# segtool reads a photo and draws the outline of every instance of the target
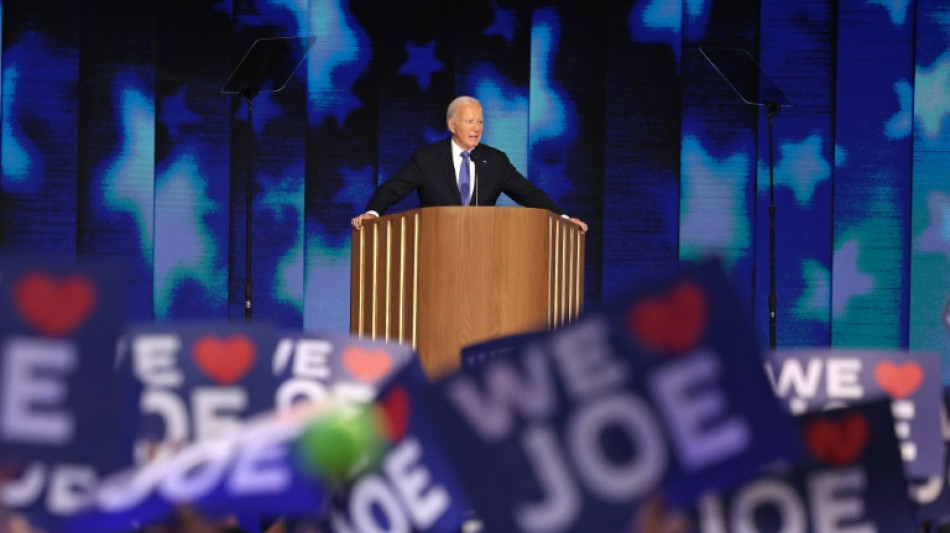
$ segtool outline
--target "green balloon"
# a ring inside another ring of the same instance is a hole
[[[333,409],[319,416],[308,425],[296,443],[296,454],[298,459],[309,472],[318,477],[336,483],[346,482],[362,472],[376,465],[384,448],[384,440],[380,432],[378,419],[374,407],[357,407],[348,406]]]

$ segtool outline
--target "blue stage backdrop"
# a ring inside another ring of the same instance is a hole
[[[253,316],[325,333],[348,330],[349,218],[362,210],[375,185],[399,169],[417,146],[445,137],[445,106],[457,94],[470,94],[482,100],[487,115],[484,142],[506,150],[514,164],[572,214],[589,222],[585,293],[591,307],[619,289],[677,268],[678,263],[714,253],[722,257],[747,301],[763,346],[768,339],[770,197],[774,193],[777,336],[779,346],[911,347],[950,354],[946,304],[950,287],[950,123],[944,120],[950,110],[950,13],[940,1],[631,0],[610,2],[469,2],[464,10],[452,3],[325,0],[220,1],[200,0],[1,0],[0,252],[36,251],[119,258],[132,268],[134,319],[211,318],[244,320],[245,224],[252,220]],[[311,35],[316,42],[284,90],[254,97],[250,125],[245,101],[220,90],[254,38]],[[742,101],[699,51],[703,46],[747,49],[792,102],[772,119],[773,158],[766,110]],[[251,212],[245,208],[248,153],[252,161]],[[413,196],[393,210],[417,207]]]

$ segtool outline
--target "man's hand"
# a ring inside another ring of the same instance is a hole
[[[637,533],[687,533],[692,530],[690,521],[684,513],[667,509],[661,499],[654,495],[641,504],[635,518],[635,525],[633,531]]]
[[[377,216],[370,213],[365,213],[351,219],[351,223],[352,227],[356,230],[360,230],[363,224],[363,220],[369,220],[378,218]]]
[[[571,217],[569,220],[580,227],[581,229],[581,234],[585,234],[587,232],[588,228],[587,224],[585,223],[581,220],[577,218]]]

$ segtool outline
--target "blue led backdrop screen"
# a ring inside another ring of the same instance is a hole
[[[770,293],[775,289],[778,346],[905,347],[938,351],[950,361],[950,178],[950,47],[950,11],[938,0],[761,0],[651,0],[600,2],[400,2],[341,0],[210,1],[206,0],[1,0],[0,254],[22,252],[115,258],[130,266],[134,291],[131,320],[244,319],[246,280],[251,277],[254,315],[287,326],[325,332],[348,331],[350,218],[362,211],[375,185],[396,172],[418,146],[446,137],[445,106],[461,93],[480,98],[486,116],[483,142],[506,151],[514,165],[570,213],[588,222],[585,282],[586,305],[595,306],[618,289],[676,269],[680,263],[714,254],[722,258],[748,304],[764,347],[768,339]],[[255,38],[312,36],[314,43],[282,91],[265,90],[250,99],[220,91]],[[791,102],[771,112],[716,69],[700,49],[743,49]],[[247,221],[251,221],[251,271],[247,271]],[[418,207],[413,195],[392,210]]]

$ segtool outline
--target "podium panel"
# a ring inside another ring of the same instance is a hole
[[[548,211],[517,207],[432,207],[385,216],[365,224],[361,231],[352,231],[350,332],[362,338],[410,343],[415,348],[430,379],[452,371],[459,367],[461,347],[501,336],[558,327],[578,317],[583,301],[584,239],[576,225]]]

